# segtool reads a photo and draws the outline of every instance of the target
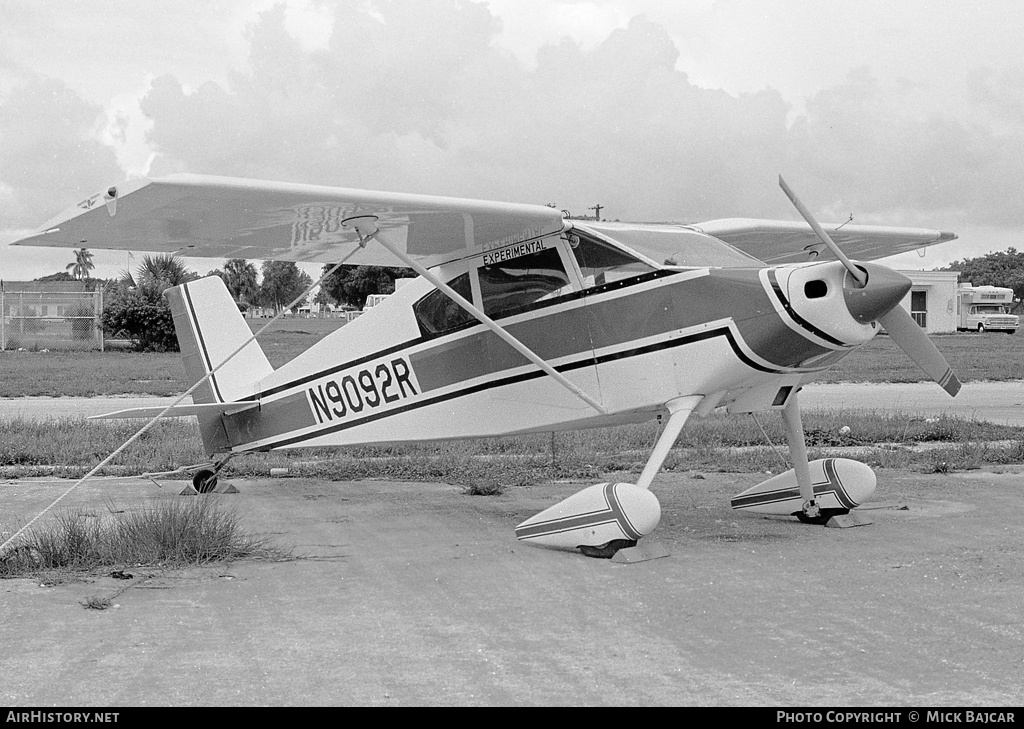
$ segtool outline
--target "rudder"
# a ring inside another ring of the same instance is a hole
[[[253,335],[222,280],[216,276],[209,276],[168,289],[165,294],[169,302],[187,379],[191,386],[207,375]],[[272,373],[273,369],[258,343],[254,339],[211,376],[191,394],[194,403],[213,403],[251,400],[256,395],[259,381]],[[228,450],[230,445],[219,414],[198,415],[204,445],[208,454]]]

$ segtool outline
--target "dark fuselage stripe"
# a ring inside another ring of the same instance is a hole
[[[848,346],[843,342],[819,329],[801,317],[794,309],[789,301],[783,293],[774,270],[768,270],[768,277],[772,288],[778,299],[782,304],[786,312],[795,323],[805,330],[830,343],[839,346]]]
[[[547,376],[541,369],[511,376],[501,377],[437,396],[427,398],[385,411],[334,424],[316,431],[260,445],[259,449],[269,449],[291,445],[372,422],[383,418],[480,392]],[[750,360],[739,348],[731,331],[726,326],[718,329],[698,333],[619,352],[607,354],[595,359],[588,358],[555,367],[558,372],[566,372],[597,364],[643,355],[718,337],[725,337],[737,357],[750,367],[766,372],[781,373],[761,366]],[[253,411],[247,411],[231,418],[244,416]],[[269,434],[265,437],[274,437]]]
[[[367,362],[386,357],[394,353],[412,348],[429,341],[452,336],[462,330],[479,326],[478,322],[473,321],[457,329],[429,335],[417,337],[361,357],[345,362],[270,388],[261,393],[260,397],[265,398],[286,390],[301,386],[348,369],[354,368]],[[603,294],[633,287],[668,276],[679,275],[677,271],[658,270],[635,278],[609,283],[602,286],[572,293],[539,302],[529,307],[528,312],[537,311],[583,299],[596,297]],[[503,314],[495,319],[499,322],[526,312],[517,311]],[[243,399],[256,399],[254,395]]]
[[[593,295],[593,300],[583,306],[550,312],[506,325],[508,331],[546,361],[578,356],[728,318],[733,319],[747,347],[775,367],[756,365],[736,348],[741,360],[763,372],[781,372],[811,357],[832,352],[789,329],[780,320],[754,270],[733,271],[708,274],[650,288],[635,289],[623,296]],[[409,353],[409,359],[425,392],[525,365],[527,360],[488,330],[445,335],[435,346]],[[262,398],[409,348],[428,340],[417,338],[263,391]],[[736,295],[736,284],[744,286],[741,295]],[[619,290],[632,287],[616,286]]]
[[[305,392],[298,392],[268,403],[262,403],[258,409],[248,410],[223,418],[224,428],[231,443],[249,443],[310,427],[317,423],[310,409]]]
[[[548,362],[562,360],[555,370],[566,372],[724,336],[736,357],[749,368],[772,374],[787,374],[806,358],[834,351],[817,344],[789,328],[780,318],[755,270],[712,272],[655,286],[629,290],[625,295],[600,295],[586,305],[548,312],[507,325],[507,330]],[[271,440],[259,448],[286,446],[440,402],[544,376],[540,369],[503,377],[506,372],[529,365],[528,361],[490,331],[459,332],[442,337],[434,346],[407,354],[424,398],[415,402],[328,425],[324,429],[285,438],[296,429],[297,418],[280,419],[293,425],[289,429],[265,419],[261,427],[248,426],[243,428],[251,437],[232,439],[238,445]],[[337,372],[412,346],[416,339],[323,371]],[[734,323],[681,336],[677,332],[729,318]],[[264,393],[262,397],[317,379],[320,375],[303,377]],[[430,392],[444,389],[450,391],[431,397]],[[470,380],[479,384],[459,387]],[[745,353],[754,352],[760,361]],[[651,343],[636,346],[641,340]],[[244,416],[249,421],[256,413]]]

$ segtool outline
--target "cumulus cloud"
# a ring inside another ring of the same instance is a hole
[[[87,103],[60,81],[27,71],[0,57],[0,76],[6,79],[8,88],[0,98],[3,112],[0,116],[0,230],[31,227],[44,222],[40,215],[51,215],[102,186],[123,176],[112,148],[103,144],[99,138],[104,119],[102,108]]]
[[[807,112],[790,127],[790,147],[797,156],[796,168],[806,173],[812,186],[835,217],[851,211],[860,222],[882,223],[896,219],[899,223],[929,227],[957,226],[969,223],[1015,224],[1014,198],[1019,196],[1019,183],[1024,167],[1020,135],[935,112],[919,113],[913,96],[927,90],[902,87],[884,88],[865,67],[853,70],[844,83],[820,92],[807,102]]]
[[[773,91],[739,96],[696,88],[675,66],[679,53],[664,28],[639,16],[591,49],[569,40],[542,49],[531,69],[494,44],[501,27],[485,6],[468,3],[381,4],[373,14],[354,6],[337,13],[329,47],[306,53],[286,31],[283,8],[267,11],[251,29],[252,55],[247,73],[233,75],[226,87],[210,83],[189,94],[174,77],[159,78],[141,105],[154,124],[148,138],[157,152],[153,173],[183,169],[344,185],[552,203],[582,211],[598,202],[620,217],[668,220],[765,211],[765,183],[785,156],[787,104]]]
[[[689,54],[661,25],[639,14],[598,42],[565,39],[542,47],[530,64],[500,46],[501,22],[486,5],[461,0],[423,0],[413,3],[350,1],[308,6],[303,26],[285,6],[270,6],[247,29],[248,62],[240,69],[217,68],[206,83],[194,84],[172,73],[154,78],[139,105],[147,119],[146,142],[154,153],[151,175],[185,171],[344,186],[555,204],[581,215],[598,202],[612,219],[693,221],[732,216],[797,217],[775,183],[780,172],[823,219],[844,220],[951,228],[964,223],[1012,223],[1024,167],[1021,139],[1019,76],[1004,72],[973,76],[973,101],[985,115],[945,114],[926,101],[926,85],[882,83],[869,67],[856,69],[844,80],[803,101],[798,113],[777,89],[735,94],[695,85],[680,66]],[[95,140],[99,111],[54,81],[36,76],[0,93],[5,112],[0,122],[0,176],[8,221],[37,223],[44,198],[47,216],[121,175],[112,152]],[[312,40],[300,31],[312,19],[326,25]],[[122,139],[139,131],[120,126]]]

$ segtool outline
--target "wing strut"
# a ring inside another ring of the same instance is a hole
[[[580,399],[602,414],[607,414],[608,410],[597,401],[557,371],[548,363],[500,326],[479,309],[439,279],[432,273],[389,241],[376,224],[377,216],[366,215],[349,218],[343,221],[341,226],[353,228],[358,234],[362,244],[373,237],[407,265],[413,269],[511,346]]]

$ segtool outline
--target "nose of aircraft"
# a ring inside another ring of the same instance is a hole
[[[912,285],[910,279],[895,271],[879,264],[867,263],[855,264],[867,273],[867,282],[863,287],[859,287],[850,274],[846,273],[843,290],[846,304],[851,315],[861,323],[876,321],[897,306],[910,290]]]

